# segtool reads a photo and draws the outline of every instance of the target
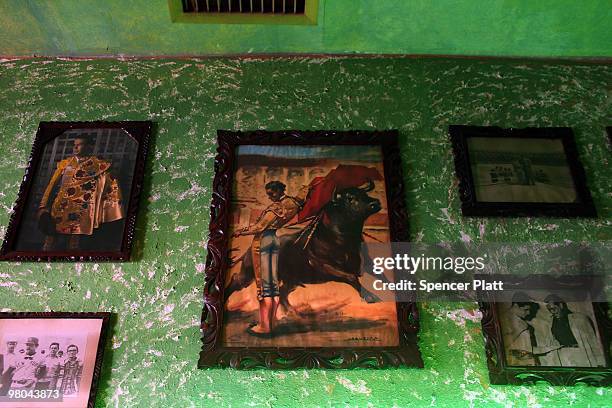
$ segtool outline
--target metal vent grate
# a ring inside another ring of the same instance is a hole
[[[252,14],[256,13],[275,14],[304,15],[307,0],[182,0],[183,13],[205,13]]]
[[[290,25],[316,25],[318,20],[319,0],[168,0],[170,15],[173,22],[178,23],[217,24],[267,24]]]

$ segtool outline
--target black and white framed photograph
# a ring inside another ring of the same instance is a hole
[[[130,254],[152,124],[148,122],[41,122],[33,145],[32,152],[0,254],[0,259],[11,260],[129,260]]]
[[[571,128],[544,128],[504,129],[496,127],[461,126],[453,125],[449,129],[454,152],[456,172],[459,179],[460,196],[462,201],[462,213],[466,216],[545,216],[568,217],[596,217],[596,210],[587,185],[584,170],[579,159]]]
[[[600,334],[597,325],[592,302],[567,302],[561,295],[550,293],[541,299],[524,292],[516,292],[510,304],[504,303],[499,304],[500,319],[504,329],[502,333],[508,365],[531,366],[586,367],[606,367],[606,360]]]
[[[109,313],[10,312],[0,314],[0,408],[36,408],[40,407],[69,408],[90,408],[94,407],[97,384],[101,370],[103,354],[110,317]]]
[[[527,384],[545,381],[553,385],[566,385],[585,384],[603,386],[612,384],[612,364],[610,352],[610,337],[612,333],[612,322],[609,316],[609,307],[607,302],[580,301],[573,293],[566,289],[528,290],[514,291],[508,302],[481,302],[480,307],[483,314],[482,322],[490,379],[492,384]]]

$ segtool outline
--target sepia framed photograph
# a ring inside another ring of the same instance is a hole
[[[546,290],[541,289],[514,291],[508,302],[480,302],[482,321],[490,380],[492,384],[532,384],[543,381],[553,385],[569,386],[579,384],[602,386],[612,385],[612,371],[611,348],[612,323],[608,302],[580,301],[575,293],[566,288],[560,289],[551,289],[549,284]]]
[[[244,132],[219,131],[205,274],[204,305],[201,325],[203,341],[198,367],[336,368],[405,366],[423,367],[417,343],[419,320],[416,304],[384,301],[365,289],[360,250],[362,243],[408,241],[408,229],[397,131],[312,131]]]
[[[94,408],[96,390],[101,369],[104,349],[111,313],[10,312],[0,314],[0,408]]]
[[[0,260],[13,260],[47,261],[51,260],[74,261],[103,261],[108,260],[129,261],[143,180],[152,122],[41,122],[33,145],[31,154],[0,253]]]
[[[572,130],[565,127],[547,128],[504,129],[497,127],[486,127],[450,125],[449,130],[452,143],[462,205],[463,216],[541,216],[564,217],[597,217],[596,210],[586,182],[585,173],[578,156]]]

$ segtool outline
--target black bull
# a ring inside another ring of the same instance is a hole
[[[364,223],[367,218],[381,209],[381,202],[377,199],[367,195],[374,187],[371,181],[366,188],[348,188],[335,193],[333,198],[322,210],[323,217],[311,231],[301,231],[280,237],[280,246],[278,262],[278,275],[280,286],[280,303],[287,311],[290,307],[288,295],[299,286],[333,281],[349,284],[368,301],[379,300],[376,296],[362,289],[359,280],[361,269],[360,245],[363,241],[362,236]],[[242,289],[253,283],[254,275],[251,251],[247,250],[239,260],[242,264],[239,272],[233,275],[225,291],[226,300],[234,292]],[[368,256],[367,262],[371,262]]]

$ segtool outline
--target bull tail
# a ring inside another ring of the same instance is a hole
[[[251,255],[251,251],[249,249],[241,256],[234,260],[232,265],[234,265],[241,261],[242,264],[239,271],[231,276],[226,286],[225,291],[226,299],[234,292],[242,289],[248,286],[254,279],[254,275]]]
[[[238,262],[242,262],[242,258],[244,258],[244,254],[243,254],[239,256],[232,256],[230,255],[229,261],[228,268],[230,268],[237,264]],[[237,248],[230,248],[229,252],[231,253],[234,252],[235,252],[239,249]]]
[[[232,267],[236,265],[237,263],[242,262],[246,254],[246,252],[239,256],[232,256],[230,255],[229,263],[228,267]],[[233,247],[229,250],[230,253],[239,251],[239,248]]]

